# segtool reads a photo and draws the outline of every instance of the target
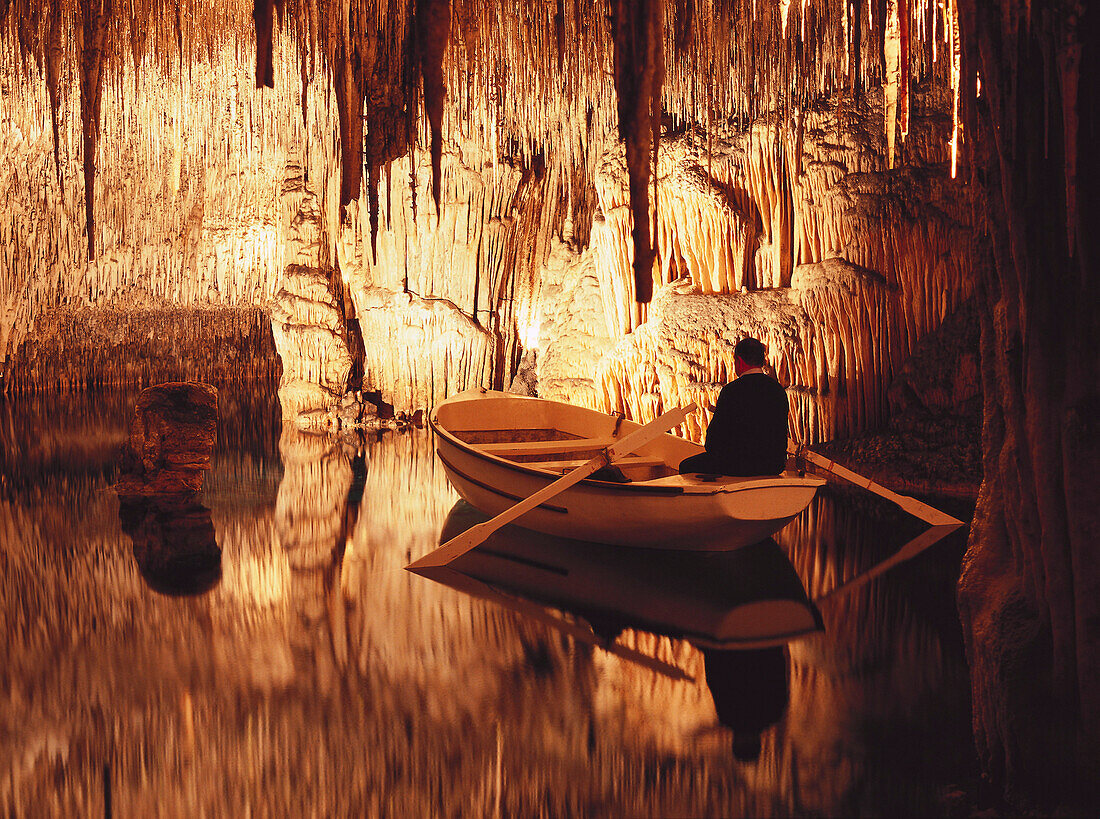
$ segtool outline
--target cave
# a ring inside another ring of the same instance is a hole
[[[9,666],[0,673],[0,804],[9,815],[261,812],[266,815],[687,815],[1094,812],[1100,800],[1100,557],[1100,389],[1100,277],[1097,273],[1096,93],[1100,10],[1084,0],[253,0],[0,0],[0,626]],[[677,434],[701,443],[721,388],[735,378],[734,346],[748,335],[766,345],[768,369],[787,390],[791,440],[886,487],[952,510],[967,526],[895,572],[831,597],[915,533],[911,523],[845,482],[776,536],[820,610],[825,635],[790,643],[783,719],[759,730],[751,761],[730,754],[717,689],[701,682],[724,665],[678,636],[655,635],[586,609],[550,626],[527,608],[427,584],[403,566],[434,546],[454,497],[419,419],[451,395],[478,387],[564,402],[646,424],[676,406],[696,404]],[[218,443],[202,502],[140,519],[113,491],[137,393],[153,384],[206,381],[219,391]],[[191,531],[203,536],[201,593],[161,595],[142,567]]]

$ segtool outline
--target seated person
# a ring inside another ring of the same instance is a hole
[[[762,369],[766,352],[763,344],[755,338],[744,338],[736,345],[734,363],[736,378],[722,389],[706,433],[705,452],[687,458],[678,465],[680,473],[707,473],[734,476],[763,476],[780,474],[785,470],[787,454],[789,404],[784,388]]]

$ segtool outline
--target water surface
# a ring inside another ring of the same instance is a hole
[[[633,628],[611,629],[612,653],[579,636],[589,625],[577,612],[551,612],[579,628],[574,636],[552,622],[404,571],[405,564],[435,548],[455,500],[425,430],[335,440],[280,431],[275,396],[222,393],[218,450],[199,503],[181,522],[159,512],[126,513],[110,488],[135,391],[0,401],[0,647],[0,808],[15,815],[253,815],[442,816],[944,814],[957,808],[959,786],[973,777],[966,672],[953,597],[962,545],[957,535],[876,580],[820,603],[824,630],[770,654],[707,654],[687,640]],[[876,499],[830,490],[776,538],[814,600],[891,554],[923,527]],[[201,557],[168,572],[208,572],[190,587],[163,583],[165,538],[169,552],[190,549]],[[760,722],[759,757],[749,760],[728,725],[734,711]]]

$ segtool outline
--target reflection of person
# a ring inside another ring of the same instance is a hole
[[[737,760],[750,761],[757,759],[761,748],[761,733],[783,717],[789,703],[789,690],[785,649],[781,647],[751,650],[722,650],[702,649],[707,686],[713,697],[719,722],[733,731],[732,750]]]
[[[682,461],[678,469],[682,473],[709,473],[736,476],[775,475],[784,471],[786,464],[789,404],[784,388],[763,370],[766,351],[763,344],[755,338],[743,338],[735,347],[735,365],[736,378],[722,389],[706,434],[705,451]]]

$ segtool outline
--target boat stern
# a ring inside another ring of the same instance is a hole
[[[751,479],[730,485],[721,494],[721,504],[727,515],[738,520],[749,521],[790,520],[799,514],[810,504],[819,488],[825,484],[824,480],[812,477],[801,477],[792,474],[771,478]]]

